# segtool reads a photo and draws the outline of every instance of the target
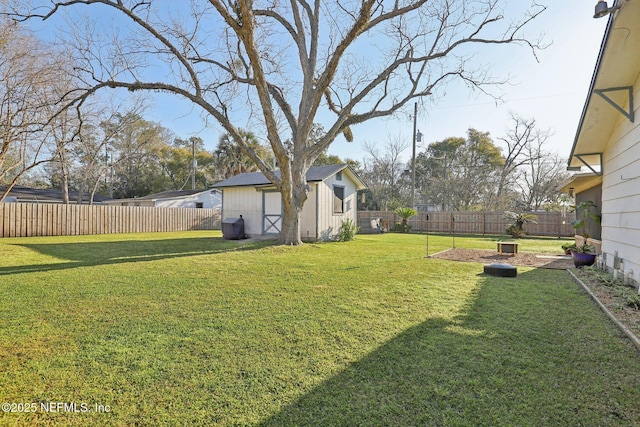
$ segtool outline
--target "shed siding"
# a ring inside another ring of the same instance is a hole
[[[602,190],[602,251],[607,253],[607,266],[613,267],[613,254],[617,251],[619,257],[624,260],[624,270],[632,269],[634,279],[640,282],[640,127],[637,123],[640,116],[640,110],[635,108],[636,123],[631,123],[626,117],[621,116],[603,155],[604,168]],[[634,99],[640,99],[640,91],[636,81]]]
[[[310,191],[307,199],[303,207],[303,211],[301,217],[300,225],[301,239],[309,241],[317,240],[317,227],[316,223],[317,211],[317,203],[318,185],[315,183],[310,184]]]
[[[222,219],[231,218],[236,218],[242,215],[245,222],[245,233],[249,235],[260,235],[262,232],[262,192],[257,190],[253,187],[230,187],[223,190],[223,206]]]
[[[342,180],[338,181],[335,175],[324,181],[318,184],[319,192],[318,221],[318,226],[321,240],[332,240],[337,238],[342,221],[350,218],[357,224],[357,190],[354,182],[349,178],[347,174],[343,174]],[[334,196],[333,189],[334,185],[344,187],[344,213],[334,213],[334,209],[333,200]]]
[[[313,182],[309,183],[310,190],[301,215],[300,224],[300,231],[302,240],[332,240],[336,238],[343,220],[350,218],[357,224],[357,186],[348,173],[342,173],[342,179],[338,181],[335,174],[321,182]],[[264,232],[263,227],[263,207],[262,202],[263,188],[257,189],[253,186],[239,187],[223,187],[223,202],[222,219],[239,217],[241,214],[245,220],[245,233],[251,235],[260,235]],[[333,209],[334,185],[344,186],[344,213],[334,214]],[[272,187],[267,191],[273,191]]]

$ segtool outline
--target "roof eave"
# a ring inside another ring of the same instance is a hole
[[[583,126],[595,87],[597,77],[602,65],[604,54],[611,32],[613,26],[614,16],[612,12],[609,16],[603,39],[601,43],[595,68],[593,72],[584,106],[581,114],[573,144],[568,161],[568,168],[582,166],[579,161],[575,158],[576,150],[578,147]]]

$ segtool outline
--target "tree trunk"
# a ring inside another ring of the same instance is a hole
[[[62,203],[66,205],[70,204],[69,193],[69,176],[68,167],[66,159],[66,154],[64,146],[59,146],[60,151],[58,155],[60,161],[61,169],[61,189]]]
[[[292,167],[284,167],[280,170],[282,179],[280,191],[282,196],[283,208],[282,228],[280,234],[279,243],[286,245],[301,245],[300,219],[304,203],[308,196],[307,192],[306,171],[303,167]]]
[[[286,245],[298,245],[302,244],[300,230],[300,218],[302,210],[302,207],[297,207],[292,204],[284,203],[282,223],[282,229],[280,233],[279,243]]]

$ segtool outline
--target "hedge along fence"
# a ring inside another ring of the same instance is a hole
[[[122,233],[186,231],[191,230],[209,230],[220,229],[220,211],[216,209],[136,207],[132,206],[76,205],[20,203],[0,203],[0,237],[61,236]]]
[[[423,212],[409,219],[408,223],[411,225],[411,230],[415,232],[425,232],[492,235],[506,234],[506,230],[512,222],[503,218],[503,212]],[[541,212],[534,214],[538,216],[537,224],[529,223],[524,224],[523,228],[527,234],[537,236],[574,237],[575,231],[570,224],[575,218],[575,214],[571,213],[551,212]],[[373,233],[378,232],[374,225],[375,219],[381,219],[382,225],[387,231],[393,230],[394,224],[402,220],[393,211],[358,211],[358,223],[361,233]]]

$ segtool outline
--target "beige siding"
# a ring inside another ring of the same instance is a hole
[[[331,240],[336,238],[343,219],[350,218],[357,223],[357,190],[355,184],[347,174],[343,173],[342,181],[337,181],[334,176],[322,182],[316,183],[310,183],[310,191],[307,199],[303,207],[300,224],[301,239],[306,240]],[[257,190],[253,187],[228,187],[223,190],[223,205],[222,218],[235,218],[242,214],[245,221],[245,233],[252,235],[263,235],[263,192],[268,190]],[[344,214],[333,214],[333,185],[338,185],[344,187]]]
[[[253,187],[240,187],[236,188],[230,187],[223,190],[223,206],[222,219],[229,218],[236,218],[242,215],[245,222],[245,233],[251,235],[262,235],[262,192],[257,190]]]
[[[317,216],[317,207],[318,183],[314,183],[309,185],[311,190],[308,195],[308,198],[303,207],[303,212],[301,218],[300,228],[301,232],[301,239],[309,241],[317,240],[317,224],[316,220]]]
[[[324,240],[331,240],[337,237],[342,221],[350,217],[357,224],[357,190],[353,181],[348,177],[346,173],[343,173],[342,181],[338,181],[334,176],[318,184],[318,219],[319,239]],[[344,213],[334,213],[333,194],[333,190],[334,186],[340,186],[344,187]]]
[[[624,260],[624,270],[632,269],[634,279],[640,282],[640,127],[637,122],[640,112],[636,107],[636,124],[621,116],[603,156],[604,169],[602,191],[602,251],[607,253],[607,263],[609,267],[613,267],[613,254],[617,251],[619,256]],[[640,99],[640,91],[636,83],[635,99]]]

